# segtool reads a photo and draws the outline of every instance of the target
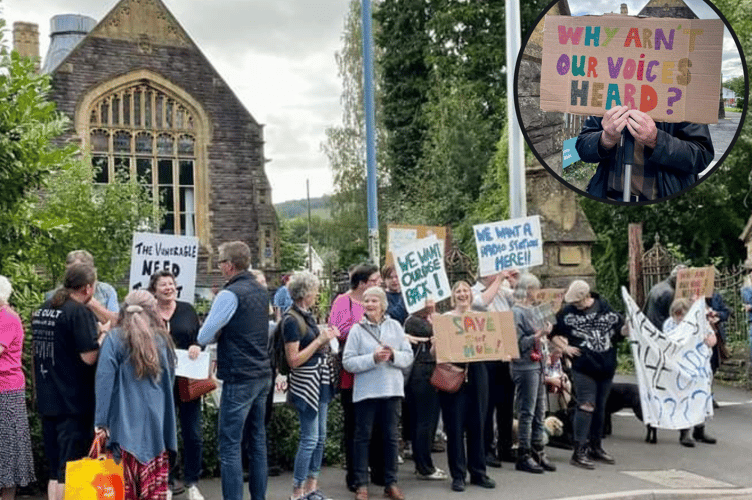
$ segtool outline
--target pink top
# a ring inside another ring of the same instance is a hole
[[[340,332],[339,340],[340,344],[340,350],[344,349],[344,344],[353,325],[360,321],[364,314],[364,309],[362,305],[357,302],[352,300],[348,294],[340,294],[334,301],[331,308],[329,320],[329,324],[338,328]],[[354,376],[343,369],[341,373],[340,389],[349,389],[353,388]]]
[[[24,336],[24,332],[20,319],[16,313],[7,306],[3,306],[0,310],[0,344],[3,347],[3,351],[0,355],[0,392],[8,392],[25,388],[25,378],[22,369],[22,356]]]

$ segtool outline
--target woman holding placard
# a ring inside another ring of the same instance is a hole
[[[533,274],[523,273],[519,279],[514,290],[515,304],[512,308],[517,335],[520,357],[512,360],[512,373],[516,388],[519,408],[518,425],[519,448],[516,469],[522,471],[533,473],[541,473],[545,471],[555,471],[556,467],[551,463],[544,452],[543,442],[545,431],[543,423],[546,409],[546,390],[544,381],[545,361],[541,344],[546,335],[551,331],[552,325],[536,317],[536,312],[533,306],[536,295],[540,288],[540,281]]]
[[[368,496],[368,478],[369,446],[375,422],[381,423],[384,470],[385,496],[394,500],[403,500],[404,496],[397,485],[398,422],[401,400],[404,396],[404,379],[403,370],[409,367],[413,360],[412,348],[400,324],[386,315],[387,301],[384,289],[375,285],[364,292],[364,318],[351,328],[343,353],[343,365],[346,370],[354,374],[353,401],[355,415],[354,454],[354,468],[356,492],[355,500],[366,500]]]
[[[190,303],[176,300],[177,292],[175,277],[170,271],[160,270],[151,275],[148,290],[157,298],[157,310],[167,329],[177,349],[187,349],[191,359],[197,358],[201,348],[197,343],[197,337],[200,326],[196,311]],[[177,396],[177,387],[173,387],[175,402],[179,415],[183,440],[184,480],[188,500],[204,500],[197,486],[201,472],[203,443],[202,436],[202,401],[200,397],[191,401],[182,401]],[[181,488],[175,488],[173,474],[177,466],[175,457],[170,456],[170,488],[176,495],[180,492]]]
[[[455,491],[464,491],[467,471],[469,471],[471,483],[486,488],[495,488],[495,482],[486,474],[486,468],[483,427],[488,406],[488,374],[484,363],[474,362],[466,365],[466,381],[456,393],[439,391],[439,398],[444,426],[447,437],[447,452],[449,469],[452,480],[451,488]],[[453,285],[451,293],[451,302],[453,309],[445,314],[460,316],[470,311],[473,300],[473,293],[469,284],[464,281],[459,281]],[[467,434],[467,454],[465,448],[465,434]]]

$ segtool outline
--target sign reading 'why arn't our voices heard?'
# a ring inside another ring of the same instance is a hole
[[[600,116],[613,107],[621,105],[643,111],[659,122],[717,123],[724,26],[722,20],[708,20],[661,18],[644,18],[616,15],[598,16],[546,16],[541,71],[541,110]]]
[[[435,336],[437,362],[471,362],[493,360],[508,360],[519,357],[519,353],[513,315],[511,311],[500,312],[478,313],[473,312],[462,315],[443,315],[433,318],[433,325]]]
[[[489,276],[507,269],[516,269],[532,267],[543,263],[542,239],[539,216],[527,217],[473,226],[478,254],[480,276]]]
[[[197,237],[179,236],[138,232],[134,234],[131,254],[130,283],[128,288],[133,289],[148,288],[150,277],[153,273],[160,270],[170,271],[175,277],[177,288],[177,299],[193,304],[194,298],[197,262],[199,245]]]
[[[430,299],[436,302],[449,298],[451,293],[451,289],[444,266],[443,243],[434,236],[420,239],[394,250],[393,254],[396,264],[396,270],[401,286],[401,291],[408,313],[413,313],[425,307],[426,300]]]

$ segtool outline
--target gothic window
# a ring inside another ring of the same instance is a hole
[[[151,188],[155,201],[162,210],[164,217],[160,232],[171,234],[192,235],[197,234],[195,198],[196,139],[193,127],[194,119],[187,107],[178,100],[141,80],[136,83],[105,94],[96,99],[85,116],[89,116],[88,131],[95,182],[104,184],[117,179],[129,179]]]

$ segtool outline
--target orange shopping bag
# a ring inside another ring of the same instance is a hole
[[[95,437],[89,452],[89,456],[80,460],[71,461],[66,464],[65,500],[124,500],[124,489],[123,470],[122,466],[116,463],[111,454],[104,452],[104,437]]]

